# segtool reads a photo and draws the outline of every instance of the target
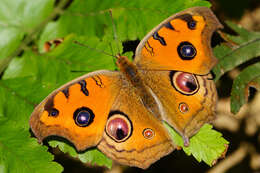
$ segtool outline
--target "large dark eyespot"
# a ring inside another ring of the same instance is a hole
[[[122,142],[129,138],[131,136],[132,132],[132,124],[131,122],[125,114],[119,111],[116,111],[114,115],[113,113],[109,118],[106,127],[106,131],[107,135],[113,139],[114,141],[118,142]]]
[[[58,116],[59,112],[57,109],[54,108],[53,107],[49,113],[49,116],[55,117]]]
[[[195,57],[197,52],[195,48],[191,43],[187,42],[181,42],[178,47],[177,50],[179,55],[181,59],[186,60],[191,60]]]
[[[95,116],[92,110],[86,107],[80,107],[82,108],[78,108],[74,113],[73,117],[76,124],[81,127],[85,127],[89,125],[93,122]]]
[[[198,81],[196,77],[192,74],[191,73],[179,72],[172,72],[170,75],[172,86],[179,92],[186,95],[192,95],[196,93],[198,91],[199,87]]]

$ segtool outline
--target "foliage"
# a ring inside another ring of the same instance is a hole
[[[228,26],[236,32],[237,36],[225,34],[228,44],[224,43],[214,49],[214,52],[219,61],[217,65],[213,70],[216,75],[216,81],[225,73],[244,63],[245,63],[254,58],[260,56],[260,32],[250,32],[241,27],[234,24],[230,22],[227,22]],[[258,79],[260,76],[259,63],[256,63],[250,66],[247,65],[243,67],[241,72],[235,79],[232,87],[231,96],[231,112],[237,113],[242,105],[246,103],[248,95],[248,88],[251,84],[256,87],[258,86]]]
[[[225,140],[222,136],[222,134],[212,129],[212,125],[206,124],[201,128],[199,132],[190,139],[190,143],[188,147],[184,147],[183,140],[180,135],[173,130],[169,125],[165,124],[172,137],[172,138],[176,145],[182,147],[184,151],[187,155],[191,155],[191,154],[195,157],[197,161],[201,162],[202,160],[210,166],[214,165],[216,163],[217,159],[224,155],[228,145],[228,141]]]

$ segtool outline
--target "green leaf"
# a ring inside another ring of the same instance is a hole
[[[245,68],[238,76],[237,76],[233,83],[231,94],[231,112],[235,114],[236,113],[238,112],[242,105],[246,103],[247,102],[248,94],[248,88],[250,85],[251,82],[253,85],[260,84],[259,82],[260,74],[260,64],[258,63]]]
[[[71,156],[75,158],[79,158],[83,163],[89,163],[92,165],[105,166],[109,168],[113,167],[112,166],[112,160],[108,158],[102,153],[99,150],[95,149],[90,149],[86,151],[83,153],[77,153],[77,152],[74,147],[71,146],[63,142],[55,141],[50,141],[49,143],[51,147],[56,147],[58,146],[61,151],[65,153],[67,153]]]
[[[0,158],[1,172],[8,172],[12,173],[13,172],[26,173],[30,172],[31,173],[47,173],[52,172],[50,173],[60,172],[63,170],[60,165],[51,161],[55,158],[51,154],[46,152],[48,147],[43,147],[38,144],[35,139],[30,138],[28,131],[18,128],[9,128],[15,125],[12,123],[1,123],[0,130],[1,131],[0,138]]]
[[[214,53],[217,58],[219,59],[219,63],[217,64],[213,70],[213,71],[216,75],[215,81],[216,79],[216,81],[226,72],[233,69],[239,65],[249,60],[258,56],[260,56],[260,33],[258,32],[250,32],[246,30],[241,27],[234,24],[230,22],[227,22],[228,26],[232,28],[236,33],[237,31],[238,36],[232,36],[227,34],[227,38],[231,41],[231,47],[224,44],[218,46],[214,49]]]
[[[170,133],[175,144],[182,147],[184,151],[187,155],[191,155],[191,154],[195,157],[198,162],[204,161],[206,163],[210,166],[212,166],[225,152],[227,148],[228,142],[222,136],[222,134],[212,129],[212,125],[206,124],[201,128],[197,134],[190,138],[190,143],[188,147],[184,147],[182,137],[171,127],[166,123],[164,123],[164,124]]]
[[[22,0],[16,1],[18,0],[0,0],[0,41],[1,39],[0,46],[0,69],[5,68],[6,64],[11,60],[9,56],[18,48],[22,40],[26,34],[32,33],[34,28],[38,25],[48,16],[49,16],[53,8],[54,0],[36,0],[32,1]]]
[[[113,51],[110,46],[116,42],[111,41],[108,43],[101,40],[96,37],[76,37],[73,35],[68,35],[70,36],[66,37],[64,43],[60,45],[54,50],[47,54],[47,56],[52,57],[60,61],[63,61],[69,64],[69,68],[73,71],[78,71],[83,70],[87,72],[89,72],[102,69],[113,70],[114,70],[116,66],[114,62],[115,58],[116,57],[111,56]],[[121,45],[119,50],[116,50],[121,52],[122,48],[122,46]],[[105,53],[110,54],[110,56],[105,54]]]
[[[226,36],[229,41],[229,47],[227,44],[223,44],[215,48],[214,51],[215,56],[219,58],[219,62],[213,71],[216,75],[215,81],[217,80],[226,72],[233,69],[238,66],[260,55],[260,32],[250,32],[245,29],[230,22],[227,22],[228,26],[234,30],[238,35],[236,36],[226,34]],[[249,66],[242,71],[237,77],[233,83],[231,94],[231,113],[237,113],[243,104],[247,103],[248,91],[248,84],[255,80],[259,77],[259,64],[256,64]]]
[[[33,95],[35,88],[33,87],[37,86],[33,78],[21,78],[20,81],[17,77],[16,79],[6,80],[1,80],[0,83],[0,133],[0,166],[1,172],[7,172],[14,173],[12,172],[26,173],[30,172],[45,173],[50,172],[57,173],[62,171],[62,167],[58,164],[54,162],[52,162],[53,158],[51,154],[47,152],[47,147],[43,147],[38,144],[35,139],[32,139],[28,129],[29,128],[28,121],[29,116],[33,109],[33,99],[25,96],[29,95]]]
[[[105,55],[101,52],[111,53],[110,45],[114,42],[109,43],[103,42],[99,39],[95,37],[90,37],[86,39],[85,37],[76,37],[72,35],[69,35],[62,44],[55,48],[51,51],[47,53],[37,54],[31,51],[27,51],[20,57],[14,59],[8,67],[3,76],[3,79],[6,79],[18,77],[35,76],[44,83],[45,82],[49,84],[54,83],[56,87],[67,82],[72,79],[81,75],[84,73],[102,69],[114,70],[116,67],[114,61],[115,58],[111,56]],[[85,44],[86,47],[78,44]],[[78,43],[74,43],[76,39]]]
[[[165,0],[156,0],[152,2],[149,0],[133,0],[129,1],[121,0],[96,0],[94,1],[73,1],[70,6],[57,21],[49,23],[41,36],[40,45],[43,45],[47,40],[51,40],[55,38],[65,37],[67,35],[73,33],[77,35],[92,36],[96,36],[100,38],[104,38],[104,35],[111,36],[107,39],[112,40],[114,36],[113,23],[116,25],[116,33],[119,40],[134,40],[143,38],[150,30],[161,22],[166,18],[171,15],[186,8],[194,6],[211,6],[207,1],[199,0],[175,0],[174,2]],[[112,19],[109,12],[112,11]]]

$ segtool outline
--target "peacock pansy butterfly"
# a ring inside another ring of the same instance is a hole
[[[134,61],[130,62],[127,57],[117,55],[117,63],[120,71],[112,71],[102,70],[89,73],[66,84],[54,91],[39,104],[32,113],[30,120],[31,129],[40,142],[48,136],[57,135],[65,138],[74,144],[75,148],[79,151],[95,146],[110,158],[122,164],[143,168],[147,168],[154,162],[173,151],[176,147],[162,121],[167,122],[183,137],[185,144],[189,145],[189,138],[195,134],[205,122],[209,122],[214,118],[217,95],[214,83],[211,76],[210,71],[217,61],[212,52],[210,44],[212,33],[222,26],[212,12],[207,7],[194,7],[173,15],[154,28],[138,45]]]

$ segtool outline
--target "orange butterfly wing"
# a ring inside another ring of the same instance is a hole
[[[78,151],[82,151],[90,147],[95,146],[110,158],[122,164],[146,168],[159,159],[173,151],[175,147],[166,128],[163,126],[162,122],[152,115],[146,108],[133,87],[121,72],[100,71],[96,71],[83,76],[59,88],[52,93],[36,107],[31,116],[30,125],[33,132],[40,142],[45,138],[52,135],[63,137],[70,141],[75,146]],[[85,122],[86,116],[88,121]]]
[[[92,146],[96,146],[103,136],[104,129],[110,109],[115,98],[119,91],[114,89],[119,80],[118,72],[100,71],[93,72],[76,79],[56,90],[43,100],[35,109],[31,116],[30,125],[32,130],[40,142],[46,137],[54,135],[64,137],[72,142],[78,150],[83,150]],[[88,114],[89,124],[84,125],[78,124],[77,115],[80,111],[82,115]]]
[[[217,60],[213,55],[210,43],[212,34],[215,30],[222,27],[222,26],[210,9],[203,7],[197,7],[185,10],[170,17],[161,23],[148,34],[144,38],[138,46],[136,52],[135,62],[138,68],[143,69],[170,70],[174,70],[187,72],[197,74],[208,74],[212,67],[216,64]]]

